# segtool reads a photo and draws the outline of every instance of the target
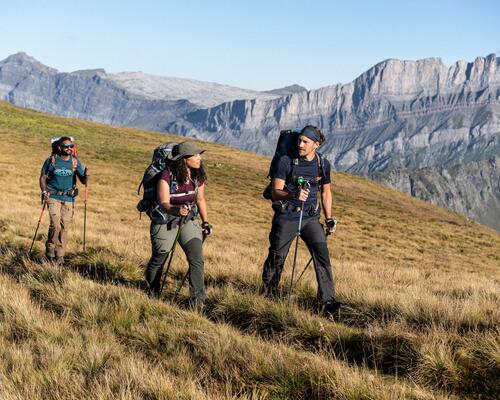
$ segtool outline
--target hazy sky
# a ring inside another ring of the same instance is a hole
[[[104,67],[109,72],[132,71],[218,82],[251,89],[264,90],[297,83],[312,89],[331,84],[350,81],[375,64],[388,58],[413,59],[440,56],[447,65],[459,59],[471,61],[476,57],[496,53],[500,56],[500,1],[425,0],[405,1],[280,1],[276,0],[228,1],[169,1],[165,0],[119,1],[94,0],[78,1],[15,1],[5,0],[0,3],[0,60],[17,51],[24,51],[50,66],[62,71]]]

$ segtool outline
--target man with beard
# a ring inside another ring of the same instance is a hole
[[[42,194],[42,201],[46,202],[49,212],[50,218],[50,222],[46,244],[46,256],[48,260],[62,266],[64,263],[64,257],[68,239],[68,235],[75,198],[78,192],[76,188],[76,176],[84,184],[87,182],[89,174],[89,168],[85,168],[75,154],[73,139],[69,137],[62,137],[53,143],[53,153],[45,162],[41,170],[41,174],[39,183]]]
[[[332,314],[338,311],[340,304],[334,300],[334,283],[327,245],[326,236],[330,234],[335,230],[335,222],[332,216],[332,198],[330,188],[330,163],[325,159],[320,159],[316,151],[325,139],[320,129],[309,124],[300,133],[298,140],[298,159],[293,159],[288,155],[284,155],[279,159],[276,171],[272,177],[272,192],[273,208],[275,212],[269,237],[270,242],[269,253],[264,265],[263,274],[263,286],[264,294],[269,297],[276,297],[278,293],[278,287],[286,257],[292,242],[296,236],[300,222],[300,236],[306,244],[312,256],[318,285],[318,298],[322,310],[327,314]],[[320,216],[318,193],[321,194],[322,206],[326,221],[326,235],[319,220]]]

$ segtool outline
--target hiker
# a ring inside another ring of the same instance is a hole
[[[325,159],[321,159],[316,150],[326,140],[320,129],[309,124],[299,132],[296,150],[297,156],[293,160],[289,154],[281,155],[277,160],[275,171],[271,175],[271,185],[274,215],[271,231],[269,235],[270,246],[269,253],[264,265],[262,278],[264,294],[269,297],[276,297],[283,267],[291,244],[296,237],[300,220],[300,236],[307,246],[312,256],[318,284],[318,298],[323,312],[331,314],[339,309],[340,304],[334,300],[334,280],[327,245],[326,236],[332,234],[335,228],[335,221],[332,217],[332,198],[330,190],[330,163]],[[326,234],[320,222],[320,211],[318,193],[321,197],[323,210],[326,220]],[[302,218],[301,217],[301,207],[303,207]]]
[[[146,277],[149,293],[156,296],[160,296],[161,286],[161,278],[164,264],[178,236],[178,242],[186,255],[189,265],[190,304],[198,309],[203,309],[205,300],[204,271],[204,262],[202,250],[203,238],[212,234],[212,228],[208,221],[207,206],[204,193],[206,176],[201,159],[202,150],[193,142],[183,142],[173,146],[171,151],[167,156],[168,162],[156,186],[157,204],[149,214],[152,220],[150,228],[150,237],[152,245],[152,255],[148,263],[146,271]],[[199,212],[202,222],[201,226],[195,218]]]
[[[46,244],[46,256],[48,260],[62,266],[64,263],[64,257],[66,249],[70,224],[72,218],[75,198],[78,193],[76,186],[76,176],[84,184],[87,182],[90,172],[88,167],[85,168],[81,162],[76,156],[75,145],[73,139],[69,137],[62,137],[53,141],[52,148],[53,150],[51,155],[45,162],[42,167],[39,181],[41,192],[42,202],[46,202],[49,212],[50,222]]]

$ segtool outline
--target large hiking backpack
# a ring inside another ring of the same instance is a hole
[[[281,130],[280,134],[274,155],[272,159],[267,177],[271,180],[262,193],[263,197],[268,200],[272,200],[272,181],[276,173],[279,159],[283,156],[286,155],[292,160],[292,168],[287,181],[294,176],[295,169],[299,162],[298,145],[298,139],[300,135],[300,131],[296,130]],[[318,159],[320,176],[323,176],[323,164],[321,155],[318,153]],[[320,191],[322,190],[322,186],[320,185]]]
[[[146,169],[138,188],[138,194],[140,194],[141,185],[144,188],[143,197],[137,204],[137,209],[140,213],[145,212],[149,215],[152,210],[157,204],[157,185],[162,173],[169,164],[167,157],[171,152],[174,146],[178,144],[177,142],[168,142],[159,146],[154,150],[151,163]]]
[[[172,171],[172,162],[168,159],[168,155],[172,152],[173,147],[179,143],[176,142],[167,142],[154,150],[151,164],[146,169],[144,173],[143,178],[138,188],[138,194],[140,194],[141,185],[144,188],[143,197],[137,204],[137,208],[140,213],[145,212],[155,224],[169,224],[177,220],[178,217],[168,214],[158,202],[157,193],[157,184],[164,170],[167,169],[170,175],[170,193],[175,194],[178,188],[178,184]],[[195,204],[194,204],[189,216],[194,217],[199,213]],[[198,190],[198,181],[194,180],[195,192]]]

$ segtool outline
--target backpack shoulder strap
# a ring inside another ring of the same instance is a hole
[[[291,169],[287,177],[287,179],[285,183],[285,185],[289,184],[291,180],[292,180],[294,176],[299,163],[299,159],[297,158],[292,158],[291,161]]]
[[[73,188],[76,188],[77,184],[77,175],[76,171],[77,171],[78,160],[75,156],[71,155],[71,158],[73,170]]]
[[[48,165],[47,172],[47,176],[50,178],[53,174],[55,168],[56,160],[56,155],[52,153],[48,158],[49,163]]]
[[[321,195],[323,192],[323,181],[325,177],[324,172],[323,165],[323,161],[321,155],[322,154],[316,153],[317,155],[318,170],[320,179],[318,182],[319,187]]]
[[[167,170],[169,174],[170,178],[170,182],[169,186],[170,190],[170,194],[173,194],[177,189],[178,184],[177,182],[174,174],[168,166],[167,165],[163,171]],[[160,178],[161,180],[161,175]]]

